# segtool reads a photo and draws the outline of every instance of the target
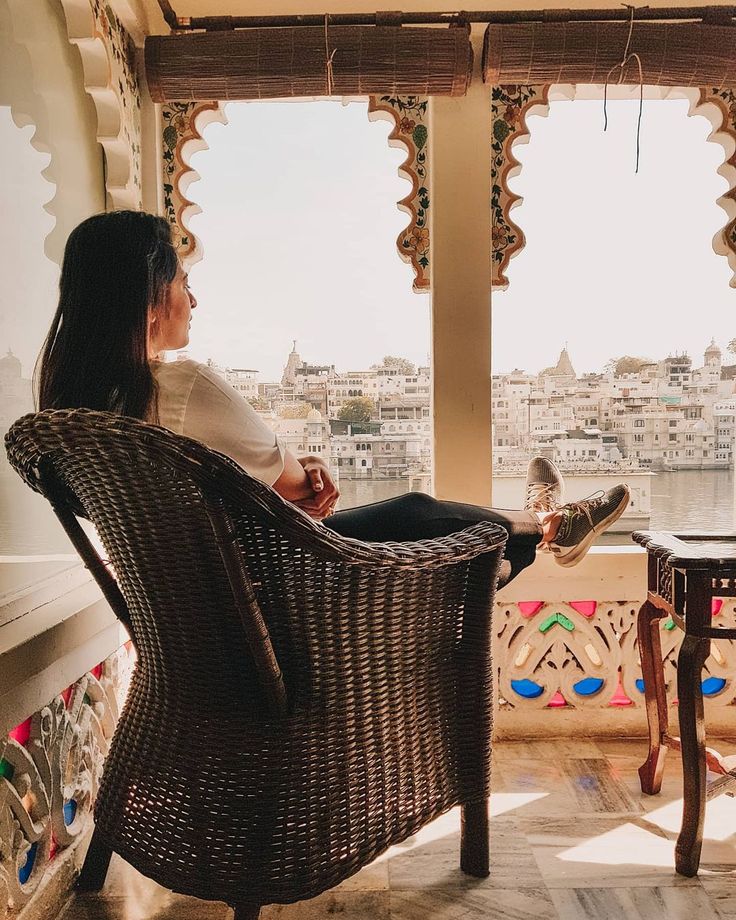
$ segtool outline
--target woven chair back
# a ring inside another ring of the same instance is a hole
[[[482,800],[489,793],[491,721],[490,607],[506,534],[494,524],[478,524],[456,537],[402,544],[368,544],[342,537],[317,524],[228,459],[195,442],[143,422],[86,410],[55,410],[23,417],[5,438],[11,463],[30,486],[46,495],[115,609],[127,622],[139,655],[128,699],[111,746],[95,810],[98,830],[125,859],[166,887],[231,903],[289,901],[312,896],[338,883],[435,816],[461,802]],[[98,531],[115,580],[80,534],[72,511],[88,518]]]

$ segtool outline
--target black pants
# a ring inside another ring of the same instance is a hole
[[[491,509],[473,505],[439,500],[423,493],[411,492],[395,498],[338,512],[324,520],[324,525],[342,535],[369,542],[396,541],[400,542],[448,536],[476,523],[489,521],[501,525],[509,534],[501,567],[499,587],[505,585],[534,561],[536,548],[542,537],[542,528],[536,516],[529,512]]]

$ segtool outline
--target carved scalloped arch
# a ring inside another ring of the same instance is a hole
[[[508,180],[520,172],[521,165],[514,155],[513,146],[528,143],[531,135],[526,123],[526,116],[537,107],[535,114],[547,115],[549,111],[549,86],[517,85],[513,86],[494,86],[492,90],[491,192],[492,242],[492,288],[498,290],[505,290],[509,283],[506,274],[509,262],[525,245],[525,239],[522,229],[511,219],[511,212],[523,199],[508,188]]]
[[[47,165],[40,170],[40,174],[49,185],[49,198],[42,207],[52,217],[56,219],[55,205],[58,185],[52,149],[49,139],[49,119],[45,95],[34,91],[34,81],[33,64],[28,44],[32,37],[18,34],[9,4],[2,13],[8,16],[9,55],[3,66],[15,73],[23,74],[23,80],[19,81],[22,94],[12,93],[8,103],[13,121],[18,128],[33,127],[34,131],[29,140],[31,147],[49,158]],[[55,223],[48,232],[44,245],[46,253],[50,259],[49,240],[57,228]]]
[[[523,231],[511,220],[510,213],[523,199],[508,189],[508,180],[519,173],[521,167],[512,150],[516,144],[529,143],[530,133],[525,118],[537,105],[541,109],[533,114],[548,114],[550,85],[544,86],[526,86],[494,87],[492,94],[493,139],[492,182],[492,283],[494,289],[505,290],[509,282],[505,275],[510,259],[526,245]],[[689,114],[706,117],[713,129],[707,140],[721,144],[727,157],[717,172],[728,181],[728,190],[716,201],[726,213],[729,222],[713,237],[713,250],[726,257],[733,274],[729,285],[736,288],[736,87],[678,88],[664,89],[668,96],[682,96],[690,101]],[[576,95],[576,87],[556,85],[554,89],[573,100]]]
[[[721,144],[727,156],[717,173],[728,181],[728,190],[716,201],[727,214],[728,222],[713,238],[713,248],[716,253],[726,257],[733,274],[730,283],[730,287],[736,287],[736,87],[701,88],[697,102],[691,103],[689,115],[701,115],[709,120],[713,129],[707,140]]]
[[[135,48],[131,38],[111,8],[100,0],[61,0],[66,18],[69,41],[79,49],[83,67],[85,90],[94,102],[97,115],[97,138],[105,153],[107,206],[110,210],[124,208],[140,209],[141,205],[141,139],[140,92],[135,65]]]
[[[413,286],[415,292],[428,292],[430,288],[430,233],[428,215],[430,205],[429,186],[429,129],[428,98],[420,96],[370,96],[368,114],[369,120],[388,119],[394,124],[388,139],[389,146],[406,150],[407,158],[399,168],[399,174],[411,183],[411,190],[398,204],[398,208],[410,216],[410,222],[397,238],[397,249],[402,260],[412,265],[415,275]]]
[[[223,102],[193,102],[186,102],[161,105],[162,167],[164,214],[172,225],[172,235],[182,263],[187,269],[203,257],[201,243],[189,227],[189,220],[201,211],[200,207],[186,196],[189,185],[201,177],[190,165],[190,158],[196,152],[209,149],[202,132],[212,122],[228,124]]]

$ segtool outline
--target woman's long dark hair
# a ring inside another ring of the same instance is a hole
[[[61,273],[59,303],[41,354],[37,376],[38,408],[88,408],[144,418],[155,412],[155,383],[148,359],[148,324],[150,307],[165,309],[167,289],[176,275],[178,261],[171,239],[170,224],[163,218],[137,211],[115,211],[87,218],[72,231],[66,245]]]

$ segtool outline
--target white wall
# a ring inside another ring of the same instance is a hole
[[[0,0],[0,142],[3,152],[3,168],[0,172],[0,270],[3,282],[0,304],[0,359],[10,348],[21,362],[23,380],[29,379],[56,306],[59,269],[68,232],[82,219],[105,208],[102,150],[96,140],[96,113],[84,89],[79,51],[68,42],[65,19],[59,0]],[[0,555],[68,551],[68,545],[44,501],[34,496],[6,465],[0,462]],[[0,388],[0,414],[6,422],[32,408],[30,402],[11,401],[11,389],[17,393],[19,386]],[[29,391],[25,383],[19,389]]]

